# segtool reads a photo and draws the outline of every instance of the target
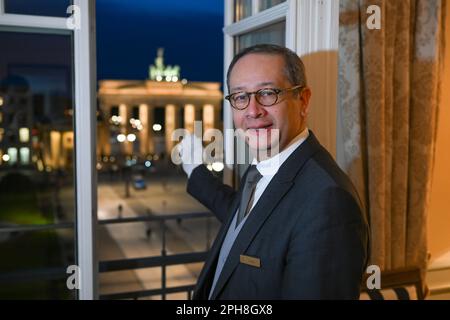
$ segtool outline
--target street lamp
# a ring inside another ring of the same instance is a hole
[[[131,133],[127,135],[127,140],[130,142],[134,142],[136,139],[136,135],[132,133]]]
[[[121,134],[117,135],[117,141],[121,143],[124,142],[125,142],[126,138],[125,134]]]
[[[125,179],[125,196],[127,199],[130,195],[130,186],[129,188],[130,182],[130,169],[126,163],[125,165],[122,169],[122,173]],[[117,136],[117,141],[120,143],[124,143],[125,141],[134,142],[136,139],[136,135],[131,133],[127,135],[126,135],[122,133],[118,135]]]

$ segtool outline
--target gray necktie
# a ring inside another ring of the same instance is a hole
[[[241,222],[250,210],[252,206],[253,202],[254,194],[255,189],[258,182],[262,177],[262,176],[257,169],[255,165],[251,165],[248,171],[243,189],[242,195],[237,218],[236,227],[237,228]]]

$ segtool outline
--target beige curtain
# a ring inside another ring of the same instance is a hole
[[[443,45],[445,0],[340,0],[340,13],[339,93],[340,103],[339,109],[342,132],[344,166],[354,182],[368,210],[370,218],[372,242],[371,264],[378,265],[384,270],[415,266],[425,269],[427,261],[426,224],[433,164],[435,136],[438,112],[439,83]],[[377,5],[381,10],[381,30],[368,30],[366,23],[368,18],[367,9],[370,5]]]

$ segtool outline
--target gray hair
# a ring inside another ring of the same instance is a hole
[[[292,85],[301,85],[306,86],[307,82],[305,70],[305,67],[301,59],[296,53],[289,49],[281,46],[269,44],[258,44],[244,49],[237,54],[232,60],[228,69],[227,76],[227,86],[230,91],[230,85],[229,80],[231,72],[238,61],[245,56],[251,54],[258,54],[279,55],[283,57],[285,62],[284,72],[286,77]]]

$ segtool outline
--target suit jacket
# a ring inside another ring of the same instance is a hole
[[[289,156],[276,173],[251,212],[234,243],[212,295],[212,299],[353,299],[359,298],[362,275],[365,270],[369,253],[369,234],[367,221],[356,191],[349,179],[339,168],[331,156],[320,144],[311,131],[309,137]],[[215,214],[222,225],[201,273],[194,291],[193,299],[208,299],[221,246],[240,201],[242,188],[236,191],[216,178],[203,166],[199,166],[192,173],[188,181],[187,191]],[[260,267],[252,266],[240,262],[240,255],[246,255],[260,259]]]

